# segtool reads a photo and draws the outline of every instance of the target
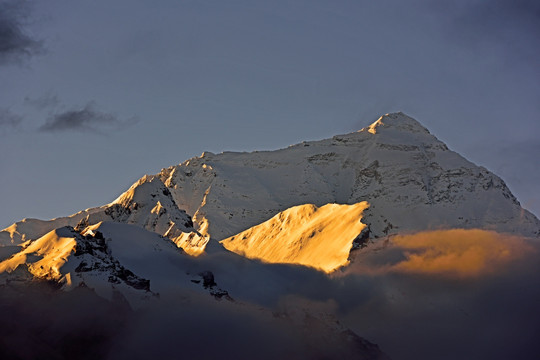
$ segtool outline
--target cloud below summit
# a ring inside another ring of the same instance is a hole
[[[494,272],[506,264],[521,258],[526,253],[533,250],[524,240],[516,236],[505,235],[489,231],[474,229],[469,230],[459,229],[424,232],[419,234],[398,236],[393,239],[394,244],[403,250],[406,259],[393,266],[394,270],[412,273],[435,274],[442,274],[452,276],[476,276]]]
[[[453,229],[449,230],[428,231],[407,235],[398,235],[392,238],[386,246],[378,251],[360,255],[359,260],[353,263],[346,273],[377,274],[394,273],[424,275],[449,278],[474,278],[503,271],[514,262],[523,258],[528,254],[535,253],[535,248],[523,238],[516,236],[478,229]]]

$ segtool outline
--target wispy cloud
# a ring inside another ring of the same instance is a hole
[[[138,121],[135,117],[124,120],[119,119],[117,116],[110,113],[102,112],[95,109],[95,104],[92,101],[81,109],[70,110],[51,115],[39,129],[41,132],[54,132],[69,131],[86,132],[103,133],[104,130],[117,130],[127,126],[132,125]]]
[[[25,28],[25,21],[29,12],[29,7],[27,1],[0,1],[0,64],[20,63],[29,57],[44,51],[43,42],[34,38]]]
[[[0,108],[0,132],[2,132],[6,130],[6,129],[10,129],[17,128],[20,124],[22,120],[22,116],[21,116],[10,111],[9,109],[5,108]]]
[[[60,103],[59,97],[55,94],[48,93],[36,98],[32,98],[27,95],[24,99],[24,104],[32,107],[36,109],[41,110],[53,108],[57,107]]]

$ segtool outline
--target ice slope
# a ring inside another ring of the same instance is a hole
[[[227,239],[220,241],[225,248],[238,254],[272,263],[289,263],[310,266],[327,272],[331,272],[342,266],[347,265],[350,251],[354,241],[366,226],[360,222],[363,211],[369,206],[365,201],[352,205],[327,204],[319,208],[313,205],[299,205],[281,212],[269,220]]]
[[[531,213],[523,209],[502,180],[486,169],[475,165],[447,147],[418,122],[402,113],[386,114],[368,127],[356,132],[323,140],[306,142],[275,151],[257,151],[249,153],[226,152],[219,154],[207,153],[163,170],[157,175],[143,177],[111,204],[99,208],[89,209],[69,217],[45,221],[29,219],[16,223],[0,232],[0,243],[10,245],[37,238],[58,227],[68,225],[74,226],[81,221],[89,225],[102,221],[114,221],[134,224],[168,237],[190,254],[198,254],[202,252],[210,238],[218,241],[235,235],[271,218],[280,212],[297,205],[310,204],[321,206],[329,203],[352,204],[367,201],[370,205],[362,218],[373,238],[390,234],[432,229],[477,228],[522,234],[535,237],[540,236],[540,221]]]

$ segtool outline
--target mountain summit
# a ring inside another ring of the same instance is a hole
[[[359,131],[367,131],[373,134],[377,134],[377,131],[384,131],[384,129],[390,129],[399,131],[403,132],[420,133],[425,133],[429,134],[429,131],[424,127],[417,121],[401,112],[397,112],[384,115],[377,120],[368,127]]]

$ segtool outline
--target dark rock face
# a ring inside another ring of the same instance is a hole
[[[202,277],[203,281],[203,287],[206,289],[213,287],[217,285],[214,280],[214,276],[212,272],[208,271],[204,271],[198,274],[198,275]]]
[[[77,244],[73,256],[80,259],[80,263],[75,269],[75,273],[82,273],[94,271],[97,272],[108,273],[108,282],[116,284],[123,283],[135,289],[150,292],[150,281],[139,277],[131,271],[127,269],[116,259],[112,256],[107,245],[107,241],[101,232],[97,231],[93,234],[82,235],[72,230],[76,235]]]
[[[214,279],[214,274],[210,271],[204,271],[197,274],[197,278],[191,279],[191,282],[198,284],[202,282],[202,286],[209,291],[210,295],[219,300],[223,298],[229,301],[234,301],[234,299],[229,295],[228,291],[222,289],[218,287]]]
[[[371,231],[369,226],[366,226],[362,231],[353,241],[351,250],[361,249],[367,247],[369,243]]]
[[[138,290],[150,291],[150,281],[145,279],[139,278],[129,270],[126,269],[121,265],[115,268],[114,275],[109,276],[109,282],[118,283],[121,281],[125,282],[128,285]]]
[[[94,235],[86,235],[84,236],[77,233],[77,242],[74,255],[77,256],[81,256],[87,254],[94,256],[99,253],[104,254],[108,254],[108,249],[104,238],[101,232],[97,231]]]
[[[81,219],[77,225],[76,225],[74,229],[76,232],[80,232],[84,229],[90,225],[89,222],[88,217],[84,217],[86,218]]]

